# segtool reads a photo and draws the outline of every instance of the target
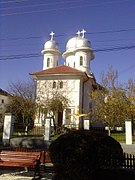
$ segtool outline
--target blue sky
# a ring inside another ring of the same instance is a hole
[[[135,0],[61,0],[0,0],[0,88],[6,90],[11,82],[23,81],[27,81],[31,76],[28,74],[42,69],[43,56],[41,55],[41,51],[43,48],[45,42],[50,39],[49,35],[51,31],[55,32],[55,39],[59,44],[60,49],[62,53],[65,51],[67,41],[72,37],[76,36],[76,32],[85,28],[86,32],[85,37],[90,40],[96,58],[91,63],[91,70],[94,74],[97,82],[100,82],[101,72],[106,73],[109,66],[112,66],[114,70],[118,70],[119,76],[119,82],[127,82],[129,78],[135,79]],[[63,63],[62,58],[59,63]]]

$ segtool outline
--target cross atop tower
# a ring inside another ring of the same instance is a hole
[[[84,38],[84,34],[87,32],[83,29],[81,32],[82,34],[82,38]]]
[[[54,37],[54,35],[56,33],[53,32],[50,33],[51,39],[52,41]]]
[[[78,36],[79,38],[81,33],[78,29],[78,32],[76,33]]]

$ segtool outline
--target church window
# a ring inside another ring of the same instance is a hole
[[[75,61],[74,63],[74,69],[75,67]]]
[[[50,67],[50,58],[47,58],[47,67]]]
[[[80,65],[83,65],[83,56],[80,56]]]
[[[4,104],[4,99],[3,100],[2,98],[1,103]]]
[[[63,82],[61,80],[60,85],[60,89],[63,88]]]
[[[56,88],[56,82],[54,80],[53,84],[53,88]]]

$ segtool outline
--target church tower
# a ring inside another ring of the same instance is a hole
[[[87,73],[88,74],[90,74],[90,62],[93,58],[94,60],[94,55],[92,50],[91,45],[89,40],[85,38],[85,30],[81,30],[83,31],[78,31],[76,34],[79,36],[71,38],[67,43],[66,47],[66,51],[62,55],[65,60],[65,65],[72,67]]]
[[[51,39],[44,44],[44,48],[41,52],[43,56],[44,54],[43,66],[43,70],[50,68],[52,68],[58,66],[58,59],[61,54],[60,50],[59,52],[59,48],[58,44],[54,39],[54,34],[56,33],[52,32],[50,33]]]

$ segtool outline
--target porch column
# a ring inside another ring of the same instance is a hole
[[[66,123],[66,109],[64,109],[63,112],[63,120],[62,124],[65,125]]]

